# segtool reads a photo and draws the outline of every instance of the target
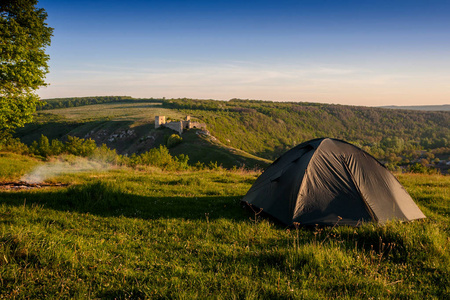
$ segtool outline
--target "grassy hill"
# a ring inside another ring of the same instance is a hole
[[[160,132],[153,129],[154,115],[165,115],[168,120],[179,120],[189,115],[206,123],[209,131],[215,139],[207,139],[191,134],[186,135],[185,142],[172,149],[170,153],[179,154],[183,152],[191,157],[191,163],[200,162],[209,163],[208,159],[228,166],[244,164],[250,166],[267,164],[267,160],[273,160],[290,148],[306,140],[321,137],[329,137],[342,139],[357,145],[394,168],[419,163],[427,167],[438,167],[445,172],[446,162],[450,160],[450,111],[418,111],[309,103],[292,103],[233,99],[229,101],[181,99],[134,99],[130,97],[92,97],[90,98],[50,99],[45,109],[37,112],[37,121],[17,131],[17,136],[27,143],[38,139],[42,133],[49,137],[63,139],[68,135],[95,139],[99,144],[104,143],[124,154],[138,153],[164,143],[164,138],[169,132]]]
[[[184,113],[197,116],[209,124],[210,131],[221,141],[258,156],[273,159],[294,145],[307,140],[320,137],[331,137],[345,140],[366,148],[370,152],[375,155],[388,152],[398,152],[408,149],[425,149],[445,147],[450,147],[450,112],[432,112],[396,110],[377,108],[311,103],[296,103],[242,100],[236,99],[228,101],[214,101],[183,99],[172,99],[163,101],[163,107],[176,109]]]
[[[57,139],[64,140],[68,135],[94,139],[99,145],[104,144],[122,154],[142,153],[160,145],[164,145],[167,137],[175,132],[166,128],[154,129],[154,119],[156,115],[164,115],[168,121],[182,119],[186,116],[179,111],[162,107],[162,102],[148,102],[144,100],[113,101],[113,102],[39,111],[36,115],[35,121],[24,128],[18,129],[15,135],[28,145],[39,139],[42,134],[50,139]],[[198,130],[191,130],[185,132],[182,136],[184,142],[170,149],[172,155],[184,154],[188,155],[192,164],[199,162],[206,164],[213,162],[228,168],[244,166],[251,168],[268,166],[270,161],[223,144],[212,136],[198,135]]]
[[[391,222],[383,226],[364,224],[357,228],[341,226],[320,228],[285,228],[242,208],[239,202],[259,175],[260,171],[215,169],[164,171],[152,165],[121,166],[95,163],[89,159],[65,155],[45,162],[36,158],[2,152],[0,156],[0,181],[19,180],[23,175],[37,172],[49,175],[47,183],[62,183],[68,186],[10,190],[0,187],[0,298],[35,299],[49,298],[166,299],[176,298],[259,299],[450,299],[450,177],[441,175],[396,174],[428,219],[409,223]],[[188,153],[193,158],[233,165],[268,162],[252,155],[256,154],[271,158],[291,145],[316,136],[345,138],[371,150],[389,152],[437,150],[446,153],[449,128],[448,113],[420,112],[300,103],[277,103],[254,101],[202,101],[183,99],[159,100],[113,98],[101,98],[102,103],[94,103],[98,99],[53,100],[59,108],[39,111],[35,122],[16,132],[24,141],[31,142],[43,133],[50,137],[63,139],[69,135],[93,138],[123,152],[139,152],[164,142],[171,129],[153,129],[154,114],[163,114],[173,119],[183,118],[187,113],[207,123],[211,136],[192,130],[182,134],[183,142],[169,150],[174,154]]]
[[[213,162],[230,169],[233,166],[245,166],[251,168],[268,166],[272,161],[265,159],[250,154],[246,152],[223,144],[214,137],[209,135],[205,135],[201,131],[195,130],[190,130],[182,134],[183,142],[175,147],[170,149],[170,153],[173,155],[185,154],[187,153],[192,161],[209,162]]]
[[[409,223],[390,223],[382,227],[369,224],[356,228],[342,227],[289,230],[240,208],[239,201],[259,174],[254,172],[214,170],[175,172],[163,172],[156,168],[143,169],[113,168],[74,174],[59,175],[49,181],[69,183],[68,187],[10,191],[0,190],[0,298],[29,299],[57,298],[160,299],[174,298],[261,299],[444,299],[450,298],[450,227],[450,176],[399,174],[399,179],[426,215],[426,220]],[[1,154],[0,159],[0,177],[6,180],[16,179],[43,162],[11,154]]]

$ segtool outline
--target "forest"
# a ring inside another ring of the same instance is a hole
[[[187,114],[196,116],[208,124],[208,128],[223,142],[228,143],[240,149],[265,158],[274,159],[295,145],[310,139],[322,137],[331,137],[345,140],[358,146],[386,163],[394,169],[402,165],[410,165],[412,161],[427,166],[438,164],[442,159],[447,160],[450,153],[450,112],[414,111],[410,110],[392,109],[299,102],[278,102],[232,99],[227,101],[181,99],[163,100],[163,106],[174,109],[182,110]]]
[[[345,140],[358,146],[386,164],[391,170],[408,169],[432,169],[444,171],[448,169],[446,162],[450,160],[450,111],[424,111],[341,105],[301,102],[277,102],[253,100],[232,99],[228,101],[189,99],[185,98],[179,99],[138,99],[127,96],[105,96],[101,97],[67,98],[45,100],[45,104],[39,108],[42,110],[108,103],[134,102],[141,103],[161,103],[162,107],[178,111],[206,123],[211,134],[224,144],[263,158],[273,160],[292,147],[300,143],[314,138],[329,137]]]

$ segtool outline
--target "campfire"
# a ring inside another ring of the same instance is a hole
[[[34,183],[23,181],[17,181],[13,182],[0,182],[0,190],[15,190],[30,189],[46,187],[59,187],[68,186],[68,184],[62,183],[46,183],[44,182]]]

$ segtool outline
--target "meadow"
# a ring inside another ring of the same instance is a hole
[[[107,119],[113,121],[133,121],[139,124],[145,122],[154,121],[154,117],[158,115],[166,116],[169,119],[181,119],[185,117],[182,113],[169,109],[163,108],[161,103],[148,103],[143,101],[141,102],[130,102],[108,103],[84,106],[73,107],[69,109],[65,108],[55,109],[51,110],[51,113],[64,118],[64,119],[69,121],[84,122],[91,120],[96,120]]]
[[[47,181],[69,183],[68,187],[54,187],[12,191],[0,190],[0,298],[23,299],[51,298],[162,299],[191,299],[202,298],[225,299],[443,299],[450,297],[450,176],[437,175],[399,174],[398,178],[427,216],[426,220],[408,223],[391,222],[384,226],[368,224],[355,228],[340,226],[329,228],[285,228],[240,207],[240,200],[258,176],[258,172],[239,169],[232,170],[164,171],[150,165],[133,168],[111,166],[104,169],[57,175]],[[0,157],[1,181],[16,180],[44,162],[15,154],[3,153]]]

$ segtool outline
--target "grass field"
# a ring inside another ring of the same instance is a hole
[[[36,159],[21,155],[12,153],[4,153],[0,152],[0,182],[3,182],[13,180],[19,180],[24,174],[28,172],[35,167],[41,163]]]
[[[434,299],[450,298],[450,176],[402,174],[399,178],[428,218],[423,221],[402,224],[393,222],[381,227],[369,224],[356,228],[343,227],[290,230],[254,215],[240,207],[239,202],[259,174],[247,171],[208,171],[164,172],[151,167],[136,169],[116,168],[100,171],[61,175],[50,180],[71,183],[69,187],[14,191],[0,191],[0,298],[23,299],[49,298],[186,299],[206,298],[223,299]],[[23,157],[2,155],[0,159],[2,180],[14,179],[32,170],[38,162]],[[3,172],[9,161],[8,174]]]
[[[116,149],[119,154],[130,155],[145,152],[160,145],[165,145],[165,137],[175,133],[175,131],[165,128],[154,129],[155,115],[165,115],[167,121],[185,119],[185,115],[176,110],[163,108],[161,103],[148,102],[137,100],[133,102],[117,102],[38,111],[34,122],[16,131],[16,135],[23,142],[29,145],[38,140],[44,135],[50,139],[66,140],[68,135],[83,138],[90,138],[95,139],[98,145],[105,144],[112,149]],[[211,162],[228,168],[244,166],[251,168],[262,168],[270,164],[270,160],[261,158],[223,144],[213,137],[202,138],[196,134],[197,130],[189,130],[182,134],[183,142],[170,150],[172,155],[183,154],[189,156],[189,163],[193,165],[198,162],[207,165]]]
[[[166,116],[166,118],[181,119],[185,117],[185,116],[175,110],[163,108],[160,103],[141,103],[137,102],[133,103],[124,103],[119,102],[115,103],[109,103],[85,106],[74,107],[70,108],[55,109],[44,111],[49,113],[64,117],[65,119],[78,122],[83,121],[106,119],[114,121],[133,121],[138,123],[145,122],[154,122],[155,116],[160,115]]]

